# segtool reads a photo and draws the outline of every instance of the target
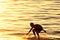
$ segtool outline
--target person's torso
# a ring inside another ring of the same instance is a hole
[[[42,26],[38,24],[35,24],[34,27],[34,29],[41,30],[43,30]]]

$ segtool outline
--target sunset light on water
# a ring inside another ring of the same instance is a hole
[[[31,40],[35,39],[33,35],[32,34],[31,32],[29,37],[29,34],[26,39],[26,33],[29,31],[30,27],[30,23],[32,22],[36,24],[41,24],[43,27],[47,32],[48,33],[44,33],[42,32],[40,36],[41,36],[41,39],[43,40],[45,39],[42,39],[43,37],[48,39],[49,40],[51,39],[49,38],[56,40],[60,40],[60,1],[56,0],[49,0],[51,1],[47,0],[0,0],[0,40]]]

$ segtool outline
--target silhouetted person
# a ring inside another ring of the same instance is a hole
[[[30,23],[31,28],[27,34],[28,35],[31,31],[32,30],[35,37],[36,37],[36,33],[38,37],[38,39],[40,39],[39,34],[42,30],[46,33],[46,32],[41,25],[32,23]]]

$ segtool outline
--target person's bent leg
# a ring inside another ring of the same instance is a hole
[[[39,32],[36,32],[38,37],[38,40],[40,40]]]
[[[33,33],[36,38],[35,29],[33,29]]]

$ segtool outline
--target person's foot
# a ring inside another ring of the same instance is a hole
[[[40,38],[37,39],[40,40]]]

